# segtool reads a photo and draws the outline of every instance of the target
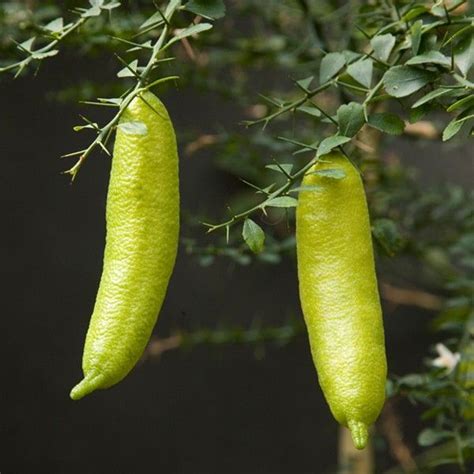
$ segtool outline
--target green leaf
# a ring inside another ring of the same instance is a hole
[[[314,107],[306,106],[301,106],[297,108],[297,110],[312,116],[316,117],[320,117],[322,115],[321,114],[320,110]]]
[[[151,27],[151,25],[158,26],[164,23],[164,20],[161,12],[157,11],[143,23],[139,26],[140,29],[144,29],[148,27]]]
[[[387,255],[392,257],[403,248],[404,242],[394,221],[382,218],[374,221],[372,227],[372,233]]]
[[[428,52],[437,48],[438,40],[438,36],[434,33],[427,33],[425,32],[422,36],[420,42],[419,51],[417,51],[421,54]]]
[[[460,38],[464,37],[464,35],[471,31],[474,31],[474,24],[469,24],[471,25],[466,25],[465,27],[461,28],[454,33],[450,35],[443,41],[442,46],[443,47],[444,47],[448,45],[452,42],[459,39]]]
[[[398,384],[410,387],[418,387],[424,384],[426,380],[425,379],[421,374],[408,374],[398,379]]]
[[[328,153],[335,148],[351,140],[350,138],[345,136],[335,135],[336,136],[331,136],[324,139],[319,145],[317,153],[317,158]]]
[[[464,76],[466,77],[474,62],[474,35],[470,34],[466,34],[463,38],[456,46],[454,49],[454,61],[456,65]]]
[[[265,208],[266,206],[271,207],[281,207],[283,208],[296,207],[298,202],[296,199],[290,196],[281,196],[272,199],[265,203]]]
[[[326,178],[338,180],[343,179],[346,177],[346,172],[342,169],[324,169],[320,170],[316,170],[308,174],[313,174],[321,176]]]
[[[223,0],[191,0],[185,5],[186,10],[190,11],[205,18],[212,19],[217,19],[225,16],[226,8]]]
[[[461,113],[458,117],[458,121],[460,122],[471,121],[474,117],[474,107],[469,107]]]
[[[402,20],[406,22],[410,21],[427,12],[428,10],[425,6],[421,5],[418,5],[411,8],[403,15]]]
[[[92,129],[97,130],[98,128],[98,124],[94,123],[90,123],[92,124],[74,126],[73,129],[74,131],[78,132],[84,129]]]
[[[215,260],[215,256],[211,255],[201,255],[203,256],[199,256],[198,262],[199,260],[199,265],[203,267],[208,267],[213,264]]]
[[[306,185],[304,186],[299,186],[291,189],[291,190],[288,191],[292,193],[309,192],[320,191],[325,188],[321,187],[323,186],[315,185]]]
[[[396,39],[393,35],[388,33],[383,35],[373,37],[370,42],[374,50],[374,56],[381,61],[386,62],[389,58],[395,44]]]
[[[431,8],[431,13],[435,16],[442,18],[446,16],[446,12],[444,7],[440,5],[440,2],[433,2],[435,3]]]
[[[397,116],[393,114],[387,113],[375,113],[370,115],[368,119],[368,124],[372,127],[386,133],[393,135],[399,135],[403,133],[405,127],[405,123]]]
[[[310,86],[314,79],[314,76],[310,76],[308,77],[295,82],[298,84],[299,88],[300,86],[304,91],[308,91],[309,86]]]
[[[440,441],[454,437],[453,433],[447,431],[431,429],[432,428],[427,428],[420,433],[418,437],[418,442],[420,446],[430,446],[439,442]]]
[[[127,134],[132,135],[147,135],[148,131],[146,124],[140,121],[131,121],[129,122],[123,122],[119,124],[117,128],[119,128]]]
[[[80,15],[84,18],[98,16],[101,14],[101,10],[100,6],[93,6],[85,11]]]
[[[294,152],[293,155],[295,155],[308,152],[311,151],[317,151],[317,149],[319,145],[319,141],[317,141],[310,144],[304,145],[306,144],[301,144],[302,148]]]
[[[447,14],[446,13],[446,6],[447,6],[444,1],[443,1],[438,0],[433,2],[434,4],[431,8],[431,13],[435,16],[442,18],[446,18]],[[450,11],[456,9],[456,7],[466,2],[466,0],[453,0],[449,2],[449,9]]]
[[[339,130],[341,134],[346,137],[353,137],[360,129],[364,125],[365,121],[364,108],[361,104],[355,102],[351,102],[348,104],[344,104],[340,106],[337,112],[337,119],[339,126]]]
[[[281,257],[278,253],[264,252],[263,252],[258,255],[258,260],[259,260],[268,264],[277,264],[281,262]]]
[[[428,51],[430,52],[413,57],[404,64],[410,65],[425,64],[438,64],[445,67],[450,68],[451,66],[451,60],[447,57],[438,51]]]
[[[322,59],[320,67],[320,83],[322,84],[326,82],[333,77],[342,69],[345,64],[345,56],[341,53],[329,53]]]
[[[102,6],[103,9],[107,10],[111,10],[117,8],[121,5],[121,3],[117,1],[113,2],[111,2]]]
[[[387,71],[383,77],[383,82],[386,90],[389,95],[399,98],[408,96],[417,91],[433,80],[434,76],[431,72],[411,66],[395,66]]]
[[[457,74],[453,74],[455,75],[453,76],[460,85],[473,89],[474,89],[474,82],[472,82],[465,78]]]
[[[171,13],[175,11],[180,7],[181,7],[182,0],[170,0],[168,3],[164,14],[165,18],[168,18]]]
[[[365,87],[370,88],[372,80],[373,68],[373,64],[372,60],[368,58],[368,59],[361,60],[353,63],[348,66],[347,72],[352,78]]]
[[[422,20],[417,20],[411,27],[412,39],[411,37],[412,45],[411,43],[412,50],[412,54],[415,55],[418,53],[420,45],[422,32],[423,22]]]
[[[412,108],[416,108],[432,100],[445,94],[451,90],[447,89],[444,89],[440,88],[432,91],[421,98],[415,102],[412,106]]]
[[[282,173],[290,174],[293,168],[293,164],[278,164],[280,165],[273,164],[269,164],[271,165],[266,165],[265,168]]]
[[[138,68],[138,60],[133,60],[132,62],[128,64],[128,66],[122,69],[117,73],[117,77],[121,78],[126,77],[135,77],[135,74]]]
[[[59,52],[59,50],[49,50],[51,51],[43,52],[44,53],[38,52],[32,52],[32,57],[35,59],[40,60],[48,57],[52,57],[58,54]]]
[[[463,121],[459,121],[457,117],[449,123],[443,131],[442,138],[443,141],[447,141],[454,137],[462,128],[465,122]]]
[[[474,95],[470,93],[470,95],[464,97],[458,100],[452,104],[447,108],[447,112],[451,112],[460,109],[466,109],[474,105],[473,103],[474,101]]]
[[[19,44],[18,45],[17,47],[22,50],[29,52],[31,52],[33,44],[36,38],[37,37],[33,37]]]
[[[64,26],[64,22],[62,17],[59,17],[45,25],[44,29],[48,30],[54,33],[60,32],[63,28]]]
[[[343,50],[342,53],[343,54],[345,58],[346,64],[353,62],[361,57],[361,54],[354,51],[348,50]]]
[[[397,388],[395,384],[391,379],[387,379],[385,385],[385,390],[387,398],[391,398],[397,394]]]
[[[243,225],[242,236],[244,240],[252,252],[258,254],[263,250],[265,239],[265,234],[261,227],[252,220],[248,218],[245,220]]]
[[[111,104],[118,106],[120,106],[123,101],[123,99],[121,98],[99,98],[97,99],[99,102]]]
[[[180,40],[193,35],[210,29],[213,27],[212,24],[208,23],[198,23],[200,24],[193,25],[189,27],[179,31],[175,36],[175,37],[170,40],[168,44],[171,44],[176,42]]]

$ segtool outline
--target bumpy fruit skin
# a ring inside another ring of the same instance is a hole
[[[85,344],[83,359],[84,378],[71,392],[71,399],[79,399],[97,389],[108,388],[123,379],[134,366],[142,354],[151,334],[163,301],[174,265],[177,251],[179,228],[179,189],[177,145],[174,130],[166,109],[159,99],[149,91],[134,99],[123,113],[119,124],[136,123],[132,127],[125,125],[117,130],[108,191],[106,213],[107,233],[102,276]]]
[[[304,177],[296,214],[296,235],[300,299],[307,327],[312,355],[317,370],[319,382],[333,415],[338,422],[350,428],[355,446],[362,450],[368,441],[368,428],[378,417],[384,402],[387,367],[385,354],[383,324],[375,271],[368,210],[363,186],[359,173],[345,157],[337,152],[323,157]],[[313,172],[328,169],[342,169],[346,176],[339,180],[319,175]]]

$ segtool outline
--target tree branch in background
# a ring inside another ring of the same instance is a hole
[[[439,311],[443,306],[443,299],[430,293],[425,292],[421,290],[409,289],[405,289],[397,287],[385,282],[381,282],[380,286],[383,299],[388,301],[397,305],[402,305],[413,306],[432,311]]]
[[[381,415],[381,419],[380,423],[381,431],[388,443],[391,455],[397,460],[404,473],[412,473],[417,471],[417,466],[410,450],[404,442],[400,419],[396,412],[394,399],[387,400]]]
[[[259,321],[254,321],[250,328],[232,327],[220,329],[201,329],[193,331],[179,331],[167,338],[152,338],[146,350],[142,360],[149,358],[158,358],[165,352],[180,348],[193,348],[200,345],[219,345],[241,344],[254,345],[258,346],[266,342],[274,343],[279,346],[283,346],[291,342],[298,336],[305,332],[305,327],[301,319],[292,319],[280,326],[262,326]]]

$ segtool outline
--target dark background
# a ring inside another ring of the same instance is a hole
[[[66,105],[49,100],[48,93],[65,84],[73,84],[78,71],[95,79],[113,72],[117,64],[81,63],[65,54],[47,62],[36,77],[0,81],[0,178],[1,226],[0,239],[3,309],[0,321],[2,359],[0,435],[0,470],[1,474],[60,473],[110,474],[115,473],[320,473],[335,472],[338,428],[322,398],[304,335],[282,349],[267,345],[264,358],[257,361],[252,347],[199,347],[190,352],[178,350],[166,353],[160,360],[146,360],[115,388],[98,392],[76,403],[69,399],[70,388],[80,380],[82,349],[100,274],[105,229],[104,212],[110,159],[97,153],[90,158],[73,186],[60,172],[73,163],[56,158],[79,147],[87,138],[72,131],[82,106]],[[288,259],[278,266],[235,267],[225,260],[203,269],[181,249],[155,334],[168,335],[175,327],[216,326],[223,321],[247,325],[257,316],[276,325],[293,315],[300,318],[295,263]],[[419,369],[431,339],[425,328],[432,314],[411,308],[386,308],[385,317],[390,372],[400,374]],[[217,170],[205,154],[190,158],[181,153],[181,185],[183,210],[220,213],[236,180]],[[214,98],[186,90],[170,93],[164,98],[179,132],[201,125],[202,133],[210,133],[216,123],[236,124],[242,118]],[[472,176],[460,149],[433,144],[417,149],[411,141],[399,140],[395,145],[405,161],[424,170],[425,182],[455,181],[467,184]],[[407,416],[407,441],[413,449],[419,425],[409,405],[399,407]],[[185,236],[205,230],[182,228]],[[388,458],[379,461],[387,467],[394,463]]]

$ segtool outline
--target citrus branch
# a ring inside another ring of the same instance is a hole
[[[146,46],[141,49],[151,50],[150,56],[146,65],[141,72],[129,64],[125,67],[136,77],[136,84],[127,94],[123,99],[118,102],[114,102],[113,105],[118,106],[118,110],[114,117],[105,125],[101,128],[96,128],[97,132],[97,136],[86,149],[62,156],[67,157],[80,155],[77,162],[69,169],[63,173],[71,175],[71,179],[74,180],[81,167],[92,152],[99,146],[108,153],[106,146],[112,132],[124,111],[134,98],[142,92],[160,83],[172,80],[178,79],[178,76],[170,76],[156,80],[150,83],[149,80],[151,73],[160,61],[159,58],[160,54],[172,44],[176,38],[167,42],[168,38],[171,34],[171,29],[170,22],[173,16],[178,10],[182,9],[181,1],[171,0],[168,4],[164,14],[159,11],[162,19],[154,26],[163,25],[163,29],[158,39],[152,47]],[[99,102],[95,105],[111,105]],[[206,25],[201,25],[203,31]]]
[[[150,87],[143,86],[146,82],[154,65],[162,49],[169,32],[169,25],[165,24],[163,31],[153,47],[153,51],[145,68],[140,75],[136,85],[131,92],[128,93],[121,103],[117,113],[105,126],[101,128],[97,136],[94,140],[81,154],[75,165],[63,173],[71,174],[71,179],[74,180],[78,172],[85,161],[95,148],[99,146],[106,146],[104,139],[109,136],[109,132],[115,127],[125,109],[137,95]],[[177,9],[171,10],[166,20],[169,21]],[[162,81],[176,79],[176,75],[160,80]],[[155,81],[152,85],[156,85],[159,81]],[[64,155],[66,157],[72,155]]]
[[[294,319],[280,326],[261,326],[259,321],[255,321],[250,328],[233,327],[218,329],[204,329],[188,332],[179,331],[166,338],[152,338],[143,356],[142,361],[148,358],[159,358],[163,353],[181,348],[192,348],[201,345],[209,345],[252,344],[258,345],[268,342],[272,342],[278,345],[284,345],[290,342],[304,332],[304,326],[301,320]]]
[[[228,220],[222,223],[216,224],[204,223],[202,224],[210,228],[206,231],[209,233],[222,228],[228,228],[240,221],[243,220],[253,213],[259,210],[265,210],[265,207],[274,199],[286,193],[296,181],[300,178],[316,163],[319,158],[315,157],[312,159],[295,173],[291,175],[286,175],[288,176],[286,181],[283,185],[273,192],[268,194],[266,199],[257,205],[240,213],[233,216]]]
[[[41,60],[49,56],[55,55],[57,53],[52,51],[54,47],[58,45],[63,40],[68,36],[75,31],[87,21],[90,17],[80,17],[77,21],[62,31],[55,39],[44,46],[36,50],[28,50],[20,45],[17,46],[23,51],[29,53],[28,57],[22,60],[4,67],[0,67],[0,73],[9,71],[18,68],[18,72],[16,73],[15,77],[19,75],[33,60]]]
[[[284,114],[290,111],[293,111],[310,99],[319,93],[330,87],[334,83],[334,79],[325,83],[310,91],[306,91],[304,96],[293,101],[283,106],[278,110],[271,114],[260,119],[253,121],[248,121],[244,122],[245,125],[250,126],[256,125],[260,123],[265,123],[265,126],[272,120],[283,114]]]
[[[59,51],[54,49],[57,45],[87,22],[91,18],[98,16],[104,11],[108,11],[119,6],[118,2],[112,2],[98,7],[92,7],[84,10],[76,21],[62,28],[62,18],[59,19],[61,27],[57,31],[48,29],[47,27],[43,27],[54,39],[41,48],[34,50],[30,49],[35,38],[35,36],[26,42],[17,45],[20,50],[28,54],[26,58],[22,60],[0,68],[0,73],[10,71],[18,68],[15,78],[34,60],[41,61],[48,57],[56,55]]]

